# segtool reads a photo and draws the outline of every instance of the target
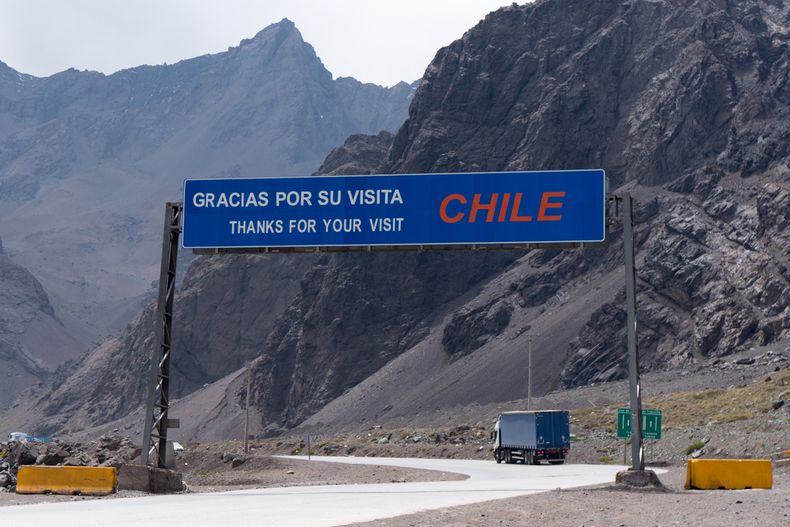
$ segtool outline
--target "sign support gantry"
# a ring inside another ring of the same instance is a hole
[[[183,208],[183,204],[175,201],[166,203],[159,287],[156,330],[156,345],[152,350],[148,393],[141,459],[142,465],[152,464],[160,468],[166,468],[168,464],[167,455],[167,430],[173,423],[168,417],[169,405],[170,361],[171,363],[173,310],[176,282],[176,269]]]
[[[183,224],[185,246],[197,253],[221,253],[290,252],[465,249],[469,250],[598,247],[608,244],[609,225],[616,221],[621,203],[624,242],[628,349],[633,470],[644,471],[641,398],[636,311],[636,286],[632,198],[628,192],[621,197],[609,193],[603,170],[555,171],[547,179],[559,186],[549,188],[539,177],[545,173],[462,174],[454,176],[429,174],[405,176],[348,176],[350,182],[337,178],[260,178],[256,180],[186,180],[184,203],[170,201],[166,206],[156,327],[156,345],[152,351],[141,463],[165,468],[168,464],[168,428],[177,427],[177,420],[169,418],[169,385],[177,256]],[[331,232],[329,226],[344,219],[330,217],[344,214],[342,188],[361,217],[368,218],[372,231],[360,234],[363,223],[358,217],[349,232]],[[377,187],[385,183],[393,188],[404,187],[398,199],[379,205],[376,192],[395,192]],[[534,185],[533,194],[542,196],[522,212],[519,206],[525,185]],[[225,231],[248,235],[251,228],[255,234],[240,243],[210,236]],[[318,232],[319,223],[302,214],[316,204],[315,214],[327,229],[314,241],[308,234]],[[225,207],[238,208],[243,221],[224,218]],[[405,217],[415,214],[411,232],[399,231]],[[374,227],[384,225],[384,216],[398,216],[397,230],[392,222],[387,229]],[[510,224],[522,226],[502,232],[501,228],[489,233],[488,226]],[[262,239],[257,228],[271,229]],[[416,203],[406,207],[409,196],[416,196]],[[433,186],[421,180],[420,176],[438,183]],[[461,179],[469,184],[455,188]],[[433,189],[428,197],[423,187]],[[569,220],[568,226],[556,225]],[[419,205],[428,199],[428,206]],[[436,206],[435,213],[426,213]]]

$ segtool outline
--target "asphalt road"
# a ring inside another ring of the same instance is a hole
[[[469,478],[462,481],[291,487],[245,490],[219,493],[187,494],[120,499],[91,500],[5,507],[0,512],[3,525],[28,525],[62,527],[163,525],[169,527],[190,527],[231,525],[235,527],[248,526],[307,527],[336,526],[427,510],[523,495],[559,488],[567,488],[613,482],[616,472],[624,467],[609,465],[571,465],[549,466],[498,465],[493,461],[434,459],[363,458],[314,457],[318,461],[401,466],[467,474]]]

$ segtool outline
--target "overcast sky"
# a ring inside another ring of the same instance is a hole
[[[489,12],[512,2],[504,0],[108,0],[0,0],[0,60],[22,72],[44,77],[71,67],[108,73],[142,64],[172,63],[182,59],[225,50],[254,35],[263,28],[286,17],[294,21],[306,41],[311,43],[327,68],[336,76],[353,76],[359,80],[389,86],[401,80],[412,81],[420,77],[438,49],[458,38]]]

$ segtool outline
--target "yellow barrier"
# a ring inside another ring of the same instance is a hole
[[[117,484],[117,476],[116,469],[112,467],[69,467],[47,466],[20,466],[17,477],[17,494],[40,494],[44,493],[63,494],[104,495],[115,492]]]
[[[770,460],[742,460],[720,459],[694,459],[688,461],[685,488],[690,489],[772,489],[772,465]]]

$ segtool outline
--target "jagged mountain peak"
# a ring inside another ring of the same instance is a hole
[[[742,150],[743,164],[734,159],[730,171],[749,171],[761,156],[753,141],[752,114],[786,111],[790,90],[786,82],[788,41],[782,24],[790,15],[789,4],[776,2],[731,2],[667,0],[633,0],[619,3],[606,0],[545,0],[495,11],[460,39],[440,50],[428,67],[405,126],[397,134],[386,171],[427,171],[553,169],[604,165],[614,184],[632,180],[653,185],[669,182],[684,171],[701,167],[722,155],[734,158],[733,151]],[[785,142],[780,134],[771,133],[768,141],[781,150]],[[643,144],[656,142],[657,147],[646,150]]]
[[[158,275],[155,256],[161,243],[162,203],[177,198],[184,178],[306,175],[315,171],[329,150],[354,133],[377,133],[384,128],[394,132],[403,121],[412,92],[350,82],[338,85],[289,19],[262,29],[256,36],[225,52],[186,59],[175,64],[135,67],[107,75],[70,69],[47,77],[34,79],[0,65],[0,233],[9,252],[41,280],[63,324],[85,341],[85,348],[107,335],[118,332],[148,303],[151,283]]]
[[[297,28],[294,22],[286,18],[279,21],[266,27],[257,33],[254,37],[242,40],[237,49],[246,53],[264,53],[271,56],[276,54],[300,52],[309,54],[317,57],[314,49],[309,43],[305,42],[300,31]]]
[[[266,40],[270,38],[275,34],[284,35],[296,34],[301,39],[301,34],[293,21],[285,17],[279,21],[271,24],[262,29],[252,38],[243,40],[241,44],[246,44],[257,40],[258,41]]]

